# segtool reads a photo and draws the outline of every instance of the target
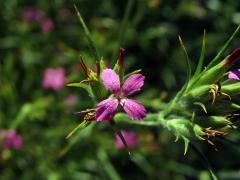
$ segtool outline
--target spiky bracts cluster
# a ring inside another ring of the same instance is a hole
[[[237,49],[221,61],[219,61],[215,66],[208,67],[197,75],[192,77],[186,87],[177,99],[170,107],[171,111],[167,110],[167,113],[163,114],[161,118],[166,120],[165,126],[176,135],[177,139],[180,137],[185,141],[185,153],[189,142],[193,140],[206,140],[207,142],[215,147],[214,142],[215,137],[226,135],[232,129],[236,127],[234,122],[232,121],[237,115],[240,109],[239,95],[240,83],[236,82],[238,79],[238,71],[235,71],[228,73],[229,68],[240,59],[240,48]]]

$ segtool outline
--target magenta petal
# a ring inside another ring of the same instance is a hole
[[[96,120],[99,121],[108,121],[112,120],[113,117],[118,106],[118,100],[113,98],[109,98],[109,99],[104,100],[100,102],[97,106],[96,111]]]
[[[146,110],[143,105],[136,101],[131,99],[122,99],[121,101],[121,105],[122,105],[125,111],[128,115],[130,118],[135,119],[139,119],[137,120],[143,119],[146,115]]]
[[[136,133],[134,132],[121,131],[122,134],[129,148],[133,148],[137,146],[138,144],[138,137]],[[120,137],[116,134],[115,135],[115,144],[117,148],[124,148],[124,145]]]
[[[111,91],[112,92],[118,92],[120,89],[120,81],[119,77],[116,73],[116,72],[111,69],[105,69],[102,74],[102,77],[103,83],[107,89]]]
[[[125,96],[127,96],[139,91],[140,91],[142,86],[144,85],[144,81],[145,77],[143,75],[139,74],[134,74],[130,76],[124,83],[122,87],[122,91],[123,91]]]
[[[230,79],[240,80],[240,69],[236,70],[235,70],[231,72],[229,72],[228,77]]]

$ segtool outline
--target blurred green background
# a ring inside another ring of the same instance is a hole
[[[81,122],[83,117],[73,113],[87,108],[92,108],[93,103],[84,90],[76,88],[64,87],[58,91],[51,89],[45,89],[42,84],[44,77],[44,73],[47,68],[64,68],[66,78],[66,82],[79,82],[85,78],[79,64],[79,55],[82,55],[85,61],[90,67],[94,66],[95,61],[89,49],[87,40],[73,7],[74,3],[78,7],[88,26],[101,56],[112,66],[117,58],[119,47],[124,47],[126,51],[125,63],[127,72],[137,69],[142,69],[146,79],[143,91],[136,97],[152,112],[160,109],[179,89],[184,82],[186,71],[186,67],[183,54],[178,41],[178,35],[182,36],[189,53],[194,68],[199,57],[203,31],[207,31],[207,45],[206,62],[210,61],[218,51],[240,22],[240,3],[236,0],[223,1],[213,0],[204,1],[184,0],[179,1],[149,0],[114,1],[110,0],[38,0],[34,1],[0,0],[0,125],[1,129],[16,128],[23,140],[23,147],[19,150],[1,150],[0,159],[0,179],[84,179],[161,179],[166,180],[199,179],[206,180],[211,179],[206,167],[201,164],[201,158],[191,149],[184,157],[182,142],[174,142],[174,138],[166,129],[142,128],[135,129],[139,136],[139,146],[133,149],[131,159],[125,151],[117,149],[114,144],[114,135],[110,128],[101,124],[94,124],[87,127],[69,140],[65,138],[69,132]],[[220,139],[216,143],[218,147],[218,152],[205,142],[199,145],[211,164],[220,179],[240,179],[239,148],[239,137],[230,137],[236,144]],[[231,45],[229,52],[239,46],[239,35]],[[123,23],[123,18],[126,13],[127,5],[130,11],[128,20]],[[33,17],[26,14],[30,10],[39,13]],[[66,102],[70,94],[74,98],[74,102]]]

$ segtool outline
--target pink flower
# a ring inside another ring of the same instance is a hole
[[[58,91],[64,87],[66,79],[65,78],[65,72],[63,68],[57,68],[55,69],[51,68],[47,68],[44,73],[44,78],[42,82],[42,86],[47,89],[47,88],[51,88],[57,91]]]
[[[53,30],[54,26],[54,21],[53,23],[52,19],[48,18],[49,19],[44,19],[41,23],[41,27],[43,32],[49,32]]]
[[[230,79],[240,80],[240,69],[239,69],[229,72],[228,77]]]
[[[136,133],[134,132],[121,131],[122,134],[129,148],[133,148],[137,146],[138,144],[138,137]],[[124,148],[124,145],[120,137],[116,134],[115,135],[115,146],[118,148]]]
[[[68,95],[66,99],[65,98],[65,103],[67,106],[71,106],[74,105],[77,101],[77,96],[75,95]]]
[[[26,21],[33,22],[37,22],[41,21],[42,17],[43,19],[43,14],[44,14],[42,10],[35,8],[30,8],[23,11],[23,20]]]
[[[11,129],[13,130],[5,131],[6,132],[5,134],[5,138],[3,140],[3,144],[2,142],[3,149],[12,149],[10,148],[16,149],[16,150],[21,148],[22,146],[22,139],[20,135],[17,135],[16,131],[15,129]]]
[[[99,121],[110,121],[113,117],[117,109],[119,104],[121,105],[130,118],[135,119],[143,119],[146,115],[146,111],[143,105],[136,101],[131,99],[127,98],[127,96],[131,95],[141,90],[142,85],[143,87],[145,77],[140,74],[134,74],[129,77],[123,84],[121,88],[120,84],[120,80],[119,75],[118,75],[111,69],[105,69],[102,74],[102,80],[104,85],[112,94],[109,98],[102,101],[97,105],[96,112],[96,120]]]

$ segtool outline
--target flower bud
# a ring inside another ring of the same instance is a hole
[[[232,52],[229,56],[226,57],[224,61],[225,61],[225,65],[231,67],[234,63],[235,65],[236,61],[240,59],[240,48],[238,48]]]
[[[124,72],[124,62],[125,50],[124,48],[120,48],[119,56],[117,61],[114,67],[114,71],[115,71],[119,74],[121,79],[123,78]]]
[[[229,55],[222,61],[213,67],[203,73],[203,74],[195,85],[195,87],[198,87],[200,85],[213,84],[221,78],[222,78],[224,74],[230,67],[236,63],[236,61],[240,59],[240,48],[238,48]]]

